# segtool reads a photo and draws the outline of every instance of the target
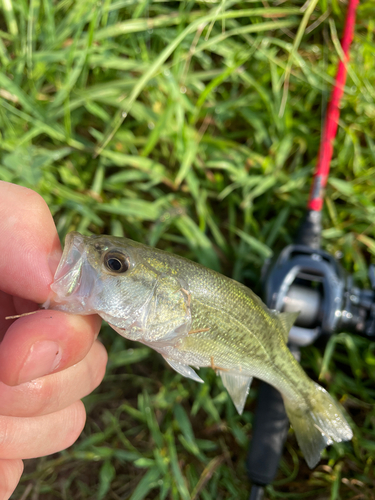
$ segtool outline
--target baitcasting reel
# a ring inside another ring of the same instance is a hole
[[[315,230],[304,239],[312,245],[297,244],[286,246],[272,266],[269,261],[262,271],[264,295],[264,299],[269,308],[281,311],[300,312],[295,324],[290,331],[288,344],[292,353],[299,362],[300,355],[299,347],[310,345],[321,335],[327,335],[347,331],[375,338],[375,269],[372,264],[369,269],[369,278],[372,289],[361,289],[353,285],[353,280],[350,275],[346,275],[337,260],[332,256],[318,247],[315,236],[320,232]],[[264,486],[271,483],[275,477],[289,427],[289,423],[280,393],[270,385],[261,382],[253,430],[253,436],[247,460],[248,475],[253,484],[249,500],[262,500],[264,493]]]
[[[369,269],[369,277],[372,289],[361,289],[353,285],[353,280],[350,275],[346,275],[337,260],[325,251],[302,245],[290,245],[283,250],[272,267],[268,264],[263,271],[264,278],[265,303],[272,309],[290,312],[300,312],[295,324],[290,331],[289,341],[298,346],[304,346],[313,343],[320,334],[329,335],[336,332],[347,331],[368,336],[375,336],[375,270],[372,264]]]

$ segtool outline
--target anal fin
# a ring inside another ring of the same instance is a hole
[[[202,383],[204,382],[189,365],[185,365],[177,361],[175,361],[163,356],[165,360],[175,371],[188,378],[190,378],[194,380],[195,381]]]
[[[225,372],[220,370],[218,370],[222,380],[224,386],[228,391],[239,414],[242,414],[243,410],[249,391],[250,385],[252,381],[253,377],[246,376],[236,373]]]

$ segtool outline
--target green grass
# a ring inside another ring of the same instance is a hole
[[[285,2],[229,1],[176,2],[117,0],[3,0],[0,21],[0,124],[1,137],[0,178],[36,189],[49,204],[62,239],[70,231],[123,235],[191,258],[246,283],[259,292],[258,279],[265,259],[291,242],[305,209],[312,172],[319,145],[322,118],[339,58],[339,44],[346,6],[338,0],[311,1],[309,9],[297,0]],[[85,400],[88,412],[87,426],[77,444],[60,454],[27,463],[26,472],[13,498],[32,499],[247,499],[248,487],[244,463],[251,434],[257,384],[252,387],[244,415],[239,417],[213,370],[202,370],[205,385],[199,385],[172,372],[155,352],[129,342],[104,327],[102,339],[111,354],[106,378],[100,388]],[[375,5],[373,0],[363,0],[358,10],[358,19],[323,216],[323,247],[331,253],[342,252],[342,263],[362,287],[367,285],[367,268],[375,254],[375,100],[374,33]],[[326,351],[315,346],[303,350],[302,365],[345,404],[355,435],[352,442],[328,448],[316,470],[307,469],[291,430],[276,482],[266,490],[268,499],[369,499],[374,497],[375,347],[371,341],[344,333],[332,338]]]

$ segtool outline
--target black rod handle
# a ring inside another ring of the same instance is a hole
[[[262,381],[259,391],[253,431],[253,435],[247,459],[248,476],[252,482],[257,485],[266,485],[272,483],[276,474],[289,427],[289,422],[281,395],[276,389]]]
[[[255,486],[254,490],[259,486],[264,486],[273,482],[277,472],[279,463],[288,431],[290,426],[281,394],[274,388],[263,381],[260,386],[256,411],[253,429],[253,435],[247,459],[247,465],[248,475],[250,479]],[[291,352],[298,362],[300,361],[300,352],[299,347],[294,344],[288,344]]]

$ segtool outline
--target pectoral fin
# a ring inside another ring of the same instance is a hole
[[[168,358],[163,356],[165,360],[173,369],[182,375],[188,378],[190,378],[198,382],[202,383],[204,382],[195,372],[190,366],[182,364],[182,363],[169,359]]]
[[[236,373],[230,373],[218,370],[222,380],[224,386],[228,391],[239,414],[242,414],[246,399],[249,392],[250,385],[253,377],[244,376]]]

